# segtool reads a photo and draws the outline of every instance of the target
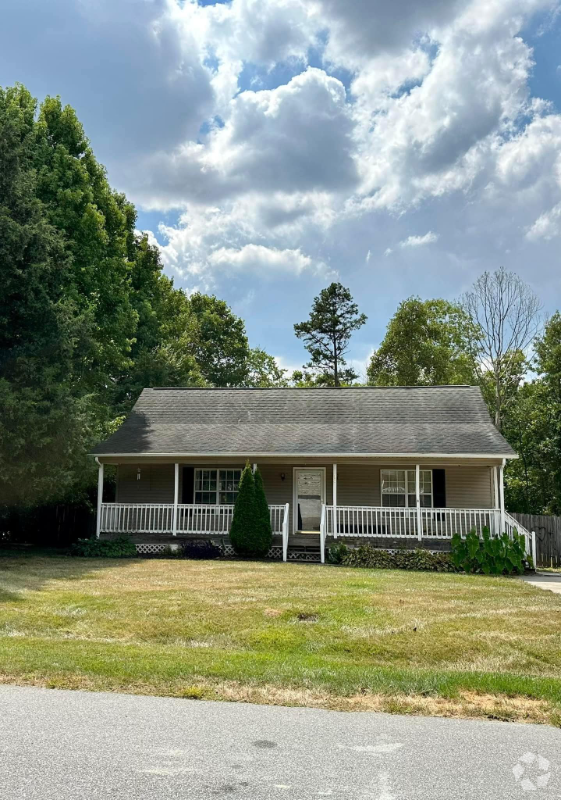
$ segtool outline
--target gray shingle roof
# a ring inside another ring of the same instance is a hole
[[[312,389],[145,389],[123,425],[108,439],[94,449],[93,454],[233,454],[243,456],[262,454],[322,455],[423,454],[514,456],[514,452],[492,423],[479,388],[465,386],[417,387]]]

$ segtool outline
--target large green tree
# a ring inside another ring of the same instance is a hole
[[[286,385],[285,372],[277,364],[274,358],[260,348],[250,348],[244,321],[233,313],[227,303],[213,296],[195,293],[189,297],[190,320],[189,325],[189,349],[197,364],[203,379],[210,385],[220,387],[241,386],[262,388]]]
[[[39,106],[23,86],[0,90],[0,264],[2,283],[0,298],[0,506],[27,505],[81,494],[93,480],[93,463],[86,457],[91,445],[112,431],[136,400],[143,387],[158,385],[270,386],[284,383],[284,374],[273,358],[259,348],[250,349],[244,324],[223,301],[201,294],[188,295],[163,274],[159,250],[135,230],[136,213],[132,204],[111,188],[103,167],[97,161],[74,110],[50,96]]]
[[[318,294],[314,300],[308,320],[294,325],[296,336],[302,340],[310,355],[310,360],[306,366],[313,374],[318,385],[338,387],[342,384],[352,383],[359,375],[351,368],[347,367],[345,358],[352,333],[364,325],[367,319],[365,313],[360,313],[349,290],[338,283],[333,283]]]
[[[561,514],[561,315],[558,311],[548,321],[542,335],[537,338],[535,344],[535,357],[532,365],[538,376],[530,383],[522,383],[516,394],[506,405],[503,424],[503,432],[518,452],[520,458],[509,466],[507,473],[507,490],[512,507],[516,510],[532,513],[546,513]]]
[[[92,320],[89,347],[81,352],[81,368],[75,377],[90,391],[97,391],[109,378],[127,365],[136,329],[137,316],[130,302],[130,280],[132,265],[129,249],[134,238],[135,210],[122,194],[115,192],[109,184],[104,169],[97,161],[74,110],[69,106],[63,107],[59,98],[47,97],[41,106],[36,126],[36,148],[37,194],[44,205],[49,221],[63,236],[72,265],[72,295],[80,310]]]
[[[73,266],[63,235],[51,222],[45,205],[38,196],[36,160],[37,148],[36,103],[23,86],[0,90],[0,265],[2,284],[0,295],[0,506],[32,503],[67,487],[83,454],[80,443],[88,432],[87,399],[76,395],[73,384],[76,365],[75,351],[81,349],[91,334],[91,318],[80,311],[74,287]]]
[[[145,386],[201,386],[206,384],[193,352],[193,333],[197,328],[189,299],[183,291],[174,287],[171,279],[164,275],[158,249],[149,243],[147,236],[136,235],[132,241],[129,255],[131,263],[129,300],[137,316],[136,334],[131,347],[130,358],[115,379],[113,405],[117,414],[128,412]]]
[[[190,305],[193,316],[192,339],[192,352],[199,366],[204,379],[211,385],[220,387],[237,386],[245,382],[248,371],[249,344],[243,320],[235,315],[227,304],[214,296],[210,296],[195,292],[190,298]]]
[[[408,385],[413,386],[448,384],[471,384],[475,382],[476,372],[476,351],[473,345],[472,321],[458,305],[442,299],[422,300],[417,297],[410,297],[401,303],[388,325],[384,339],[372,356],[367,369],[368,381],[372,384],[386,386]]]

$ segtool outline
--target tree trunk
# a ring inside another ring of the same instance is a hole
[[[501,391],[500,378],[496,373],[495,378],[495,425],[499,431],[501,431],[502,421],[502,400]]]

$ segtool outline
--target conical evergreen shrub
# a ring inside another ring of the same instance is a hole
[[[259,529],[254,477],[249,463],[247,463],[242,473],[239,486],[238,495],[236,500],[230,534],[230,541],[236,553],[242,556],[254,556],[259,554],[254,551],[254,542],[258,528]]]
[[[255,491],[255,495],[258,523],[258,532],[256,540],[262,555],[266,555],[272,545],[272,531],[269,507],[265,493],[263,480],[258,466],[254,474]]]

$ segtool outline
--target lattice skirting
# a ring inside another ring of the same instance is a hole
[[[274,546],[267,552],[266,558],[275,559],[282,559],[282,546]],[[215,542],[221,549],[224,556],[227,557],[235,557],[235,552],[231,544],[226,543],[224,544]]]
[[[155,543],[137,543],[136,546],[137,553],[140,555],[145,554],[159,554],[169,550],[176,551],[179,549],[179,545],[175,544]]]
[[[294,550],[289,550],[287,556],[287,561],[302,561],[315,562],[320,563],[321,559],[319,552],[310,552]]]
[[[163,553],[168,550],[179,550],[179,544],[159,543],[137,543],[136,546],[137,553],[140,555],[157,555]],[[230,544],[219,541],[213,541],[212,543],[219,547],[224,557],[235,557],[235,552],[233,548]],[[273,546],[266,555],[266,558],[282,560],[282,546]]]

